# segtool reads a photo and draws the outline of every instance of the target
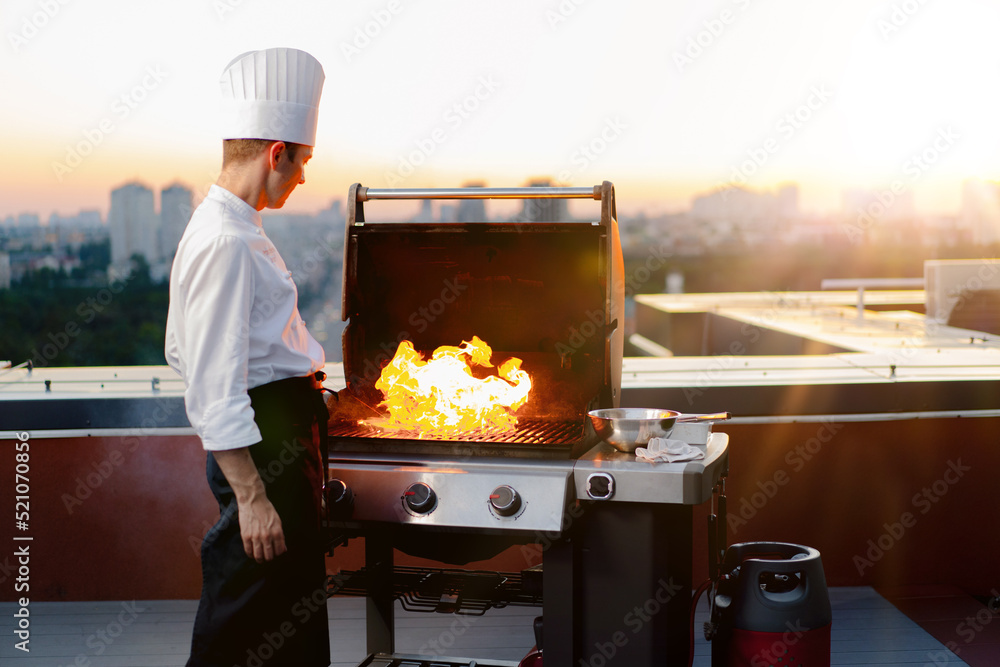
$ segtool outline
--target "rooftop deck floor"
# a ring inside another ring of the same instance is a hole
[[[196,600],[152,600],[144,601],[74,602],[41,602],[31,604],[31,653],[24,653],[14,648],[14,603],[0,603],[0,634],[6,638],[0,649],[0,663],[20,667],[154,667],[183,666],[187,658]],[[869,586],[830,589],[833,616],[831,665],[962,665],[966,664]],[[531,624],[539,609],[513,606],[476,617],[403,612],[397,605],[396,620],[397,652],[434,656],[433,647],[441,647],[443,655],[456,655],[470,658],[516,661],[525,655],[533,643]],[[365,656],[364,600],[360,598],[335,598],[328,601],[331,643],[336,667],[355,667]],[[696,618],[695,666],[709,667],[711,647],[700,634],[701,623],[708,618],[707,603],[702,598]]]

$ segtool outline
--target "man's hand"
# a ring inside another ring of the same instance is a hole
[[[250,455],[248,448],[239,448],[232,450],[213,451],[212,453],[235,494],[239,512],[239,527],[246,555],[260,563],[272,560],[287,551],[280,518],[267,496],[263,483]]]
[[[242,504],[238,499],[240,530],[245,552],[259,563],[272,560],[286,551],[286,547],[280,518],[270,501],[264,495],[261,499]]]

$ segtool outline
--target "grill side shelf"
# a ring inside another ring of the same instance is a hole
[[[508,606],[542,606],[541,569],[533,568],[516,573],[451,569],[437,569],[394,567],[392,579],[393,595],[406,611],[419,612],[453,613],[467,615],[482,615],[492,608],[502,608]],[[367,596],[369,587],[369,574],[366,567],[359,570],[342,572],[336,577],[331,577],[327,583],[327,595]]]

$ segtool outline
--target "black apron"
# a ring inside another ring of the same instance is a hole
[[[311,376],[277,381],[248,391],[263,441],[248,448],[271,500],[281,520],[287,551],[270,562],[259,564],[245,553],[239,527],[237,504],[232,490],[210,451],[207,457],[208,483],[220,506],[220,520],[208,531],[202,546],[203,590],[195,622],[189,667],[328,667],[330,660],[326,599],[325,541],[321,523],[321,497],[324,474],[320,435],[325,436],[327,412],[317,378]]]

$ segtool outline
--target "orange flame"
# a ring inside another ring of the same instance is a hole
[[[472,341],[463,341],[462,347],[442,346],[434,351],[429,361],[425,361],[409,341],[401,342],[394,357],[383,370],[376,386],[385,397],[380,406],[388,408],[388,416],[365,421],[370,425],[385,428],[419,431],[423,434],[441,435],[457,431],[482,430],[507,430],[516,427],[517,420],[512,413],[526,403],[531,386],[531,380],[527,372],[520,369],[521,359],[510,358],[498,367],[498,375],[479,379],[472,374],[472,365],[491,369],[492,349],[475,335]]]

